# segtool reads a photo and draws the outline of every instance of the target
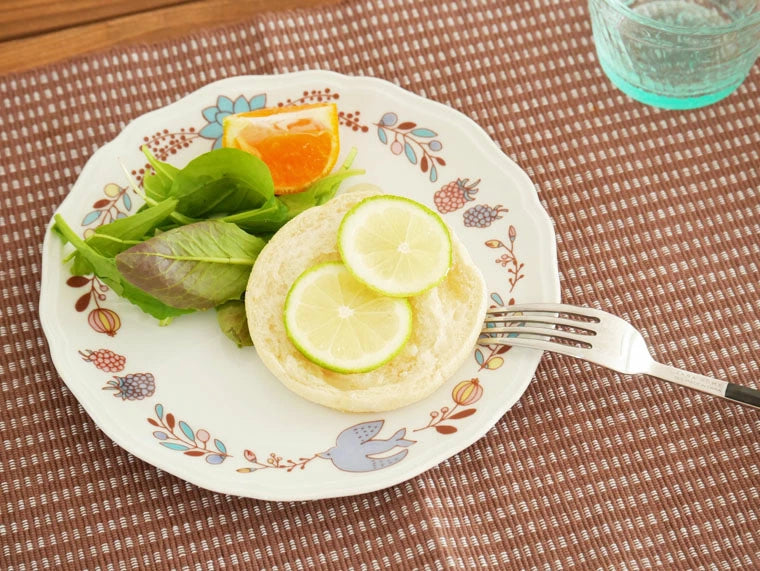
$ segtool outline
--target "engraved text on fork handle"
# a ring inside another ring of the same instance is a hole
[[[760,391],[747,387],[743,387],[724,381],[656,362],[654,362],[646,374],[709,394],[727,399],[756,408],[760,408]],[[742,391],[735,390],[738,386]]]

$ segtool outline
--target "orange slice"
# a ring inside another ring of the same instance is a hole
[[[223,121],[222,146],[241,149],[262,159],[271,171],[276,194],[288,194],[304,190],[313,182],[330,173],[337,160],[339,152],[338,115],[337,106],[331,102],[263,109],[227,116]]]

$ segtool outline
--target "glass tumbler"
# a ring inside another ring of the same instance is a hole
[[[600,65],[613,84],[636,100],[658,107],[673,109],[689,109],[711,104],[727,96],[742,83],[760,52],[760,0],[588,0],[594,40]]]

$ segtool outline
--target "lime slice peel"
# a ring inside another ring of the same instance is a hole
[[[326,369],[342,373],[358,373],[373,370],[389,361],[399,353],[412,333],[412,309],[408,300],[379,295],[356,280],[341,262],[328,262],[311,267],[302,273],[292,285],[285,301],[284,318],[287,336],[304,356],[316,364]]]
[[[368,287],[382,294],[395,297],[411,297],[425,292],[439,284],[446,276],[451,266],[453,254],[449,229],[437,213],[421,204],[403,197],[388,195],[380,195],[365,199],[357,204],[344,216],[338,231],[338,249],[345,265],[354,276]]]

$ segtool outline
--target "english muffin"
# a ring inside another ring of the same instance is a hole
[[[245,300],[249,329],[256,351],[267,368],[289,389],[310,401],[342,411],[371,412],[392,410],[425,398],[452,376],[472,353],[487,310],[487,292],[484,278],[457,237],[452,231],[453,261],[447,276],[439,285],[420,295],[410,298],[413,311],[413,328],[410,338],[397,356],[377,369],[368,372],[348,374],[333,372],[320,367],[303,356],[287,337],[283,317],[285,300],[290,287],[302,272],[319,263],[340,260],[337,245],[338,228],[346,212],[363,199],[381,193],[376,190],[358,190],[337,196],[324,205],[307,210],[283,226],[263,249],[254,265],[247,287]]]

